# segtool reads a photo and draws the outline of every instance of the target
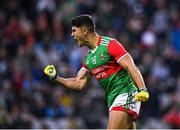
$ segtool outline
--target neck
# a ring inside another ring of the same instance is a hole
[[[97,33],[92,33],[94,34],[90,34],[87,38],[87,45],[90,49],[94,50],[98,45],[97,46],[98,41],[98,37],[99,38]]]

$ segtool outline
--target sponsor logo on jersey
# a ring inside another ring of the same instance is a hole
[[[118,72],[122,67],[118,64],[114,62],[112,63],[110,63],[103,65],[100,66],[92,69],[91,71],[97,80],[99,80],[107,77]]]
[[[103,65],[97,68],[94,68],[92,71],[93,74],[95,75],[99,73],[104,71],[104,70],[108,68],[108,66],[107,65]]]

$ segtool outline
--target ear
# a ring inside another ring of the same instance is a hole
[[[85,27],[83,27],[83,34],[86,35],[87,35],[88,31],[89,30]]]

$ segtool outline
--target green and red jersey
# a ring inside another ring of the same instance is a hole
[[[126,54],[127,56],[127,52],[123,46],[115,39],[109,37],[103,36],[99,36],[98,45],[94,50],[88,50],[88,52],[84,58],[84,62],[83,67],[84,68],[92,73],[98,81],[101,87],[104,89],[107,100],[108,106],[109,107],[111,106],[114,100],[119,94],[126,93],[137,90],[132,79],[131,78],[128,72],[124,69],[118,63]]]

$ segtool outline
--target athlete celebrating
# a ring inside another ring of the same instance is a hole
[[[95,23],[93,19],[90,15],[79,15],[81,16],[74,17],[71,22],[72,26],[72,36],[77,42],[79,47],[86,46],[90,48],[86,55],[84,59],[84,63],[80,70],[75,78],[64,78],[57,75],[55,67],[53,65],[49,65],[44,69],[44,73],[52,80],[56,81],[61,85],[68,88],[73,89],[80,90],[84,88],[93,75],[97,80],[105,92],[107,103],[109,108],[109,112],[108,129],[128,129],[128,128],[132,129],[136,128],[135,120],[136,120],[139,113],[140,107],[141,102],[147,101],[149,97],[149,94],[147,90],[142,76],[139,70],[135,64],[132,58],[122,45],[116,39],[105,36],[101,36],[96,33],[95,27]]]

